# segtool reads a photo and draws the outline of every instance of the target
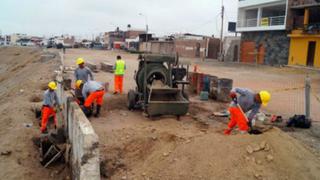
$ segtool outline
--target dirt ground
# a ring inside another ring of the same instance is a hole
[[[19,180],[24,179],[28,180],[41,179],[64,179],[66,176],[66,169],[62,166],[56,166],[46,169],[40,164],[38,150],[30,139],[34,136],[39,136],[39,126],[34,114],[30,109],[35,105],[41,103],[43,90],[48,82],[53,79],[54,70],[58,68],[58,58],[49,58],[41,55],[49,55],[40,49],[28,48],[10,48],[2,47],[0,50],[0,112],[1,116],[0,121],[0,171],[0,179],[15,179]]]
[[[110,83],[110,93],[106,94],[101,117],[90,119],[95,130],[99,134],[101,157],[101,170],[103,178],[114,179],[160,179],[168,180],[175,179],[280,179],[320,179],[320,161],[317,148],[319,144],[318,132],[313,133],[312,129],[295,132],[287,133],[275,128],[261,135],[241,135],[236,132],[231,136],[225,136],[221,133],[226,126],[227,119],[211,117],[212,112],[224,109],[228,105],[211,101],[207,102],[200,102],[197,96],[192,97],[189,113],[178,121],[172,117],[162,117],[155,120],[151,120],[143,116],[141,111],[128,111],[126,107],[126,95],[112,95],[113,85],[113,75],[105,72],[94,73],[96,80]],[[233,78],[235,86],[248,87],[257,90],[264,88],[269,88],[281,94],[273,96],[273,100],[265,111],[285,116],[289,114],[293,114],[301,108],[295,107],[288,110],[290,104],[281,97],[286,94],[290,95],[289,101],[295,102],[295,93],[290,92],[287,87],[287,81],[292,81],[294,86],[303,84],[303,80],[297,81],[305,76],[305,72],[286,68],[281,69],[270,67],[257,67],[238,65],[232,65],[210,62],[201,62],[194,60],[194,62],[200,64],[200,70],[220,77]],[[65,65],[75,67],[75,58],[80,57],[97,64],[103,61],[114,63],[116,55],[121,54],[127,65],[127,71],[125,77],[125,91],[135,87],[135,83],[133,79],[133,74],[137,67],[137,55],[114,51],[97,51],[78,49],[68,49],[65,58]],[[310,72],[310,76],[317,80],[317,72]],[[301,100],[297,100],[297,106],[301,106]],[[307,143],[305,138],[314,139]]]

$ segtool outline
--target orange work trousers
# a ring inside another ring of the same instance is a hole
[[[96,91],[91,93],[90,94],[86,99],[84,103],[84,105],[87,109],[88,108],[93,104],[91,103],[95,102],[98,104],[96,105],[102,105],[103,102],[104,90],[98,90],[100,91]]]
[[[114,92],[121,93],[123,92],[123,75],[115,75],[114,78]]]
[[[238,126],[240,131],[248,131],[249,128],[248,123],[245,116],[238,107],[231,107],[229,108],[230,116],[230,121],[228,125],[229,130],[230,129],[233,129],[236,125]]]
[[[43,106],[42,111],[41,127],[40,129],[42,133],[43,132],[45,131],[47,127],[47,123],[50,116],[53,116],[54,118],[54,124],[57,125],[56,112],[55,112],[53,107],[51,107]]]

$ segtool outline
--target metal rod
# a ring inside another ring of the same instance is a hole
[[[310,98],[311,84],[311,80],[309,76],[307,76],[305,80],[305,115],[307,119],[310,119]]]

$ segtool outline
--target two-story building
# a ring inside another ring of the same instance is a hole
[[[289,37],[287,35],[286,23],[287,21],[288,0],[239,0],[238,13],[237,32],[241,32],[241,37],[240,62],[276,65],[288,64]]]
[[[290,39],[290,51],[288,65],[300,65],[320,68],[320,0],[289,0],[288,6],[289,10],[288,17],[288,21],[287,28],[292,31],[289,35]]]

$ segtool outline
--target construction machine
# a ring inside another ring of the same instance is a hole
[[[138,109],[143,109],[148,116],[151,117],[163,115],[173,115],[179,117],[186,114],[189,108],[189,102],[187,94],[185,91],[185,85],[189,84],[188,79],[188,72],[190,63],[186,62],[179,62],[178,56],[160,55],[149,54],[140,56],[138,69],[135,73],[134,78],[136,82],[136,86],[135,90],[130,90],[128,93],[127,105],[129,110]]]

